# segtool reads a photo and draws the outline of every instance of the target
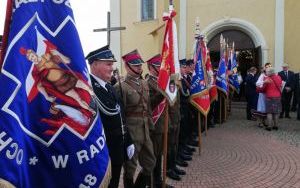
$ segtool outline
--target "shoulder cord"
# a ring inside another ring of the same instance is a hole
[[[181,88],[181,93],[186,97],[190,95],[190,93],[188,89],[187,92],[184,92],[182,86]]]
[[[183,80],[187,85],[187,92],[184,92],[183,87],[181,87],[181,93],[186,97],[188,97],[190,95],[188,81],[184,78],[182,78]]]
[[[110,116],[114,116],[115,115],[120,114],[121,110],[120,109],[120,105],[119,107],[118,103],[114,109],[110,108],[109,108],[102,103],[101,100],[99,100],[97,96],[93,95],[93,98],[96,102],[97,106],[100,110],[100,111],[106,115]]]
[[[105,106],[101,101],[102,100],[99,100],[97,96],[94,95],[92,96],[93,98],[96,102],[97,106],[101,112],[108,116],[114,116],[119,114],[121,122],[121,129],[123,137],[123,139],[125,139],[124,136],[126,132],[125,130],[125,126],[123,120],[121,112],[121,109],[119,105],[117,104],[115,109],[112,109]],[[108,112],[111,111],[113,112]]]

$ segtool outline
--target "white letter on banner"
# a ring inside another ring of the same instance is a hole
[[[95,145],[92,144],[90,147],[91,158],[95,158],[94,157],[96,153],[100,153],[100,152]]]
[[[63,3],[65,1],[63,0],[53,0],[54,3],[59,4]]]
[[[12,143],[10,146],[11,148],[15,148],[13,153],[10,152],[12,151],[7,150],[6,153],[7,158],[12,159],[14,159],[16,157],[18,150],[18,145],[16,143]]]
[[[0,153],[11,141],[12,143],[12,138],[9,137],[5,142],[3,139],[3,138],[6,134],[6,132],[1,132],[0,137]]]
[[[82,151],[78,151],[77,154],[78,159],[80,164],[84,163],[83,162],[83,159],[85,159],[85,161],[89,161],[89,156],[88,158],[87,151],[85,150],[80,150]]]
[[[60,167],[64,168],[66,167],[69,155],[65,155],[63,160],[63,156],[61,155],[60,155],[56,158],[56,156],[52,156],[52,158],[55,168],[62,168]]]

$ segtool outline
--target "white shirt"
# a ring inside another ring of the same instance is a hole
[[[268,77],[263,73],[261,73],[256,83],[256,86],[262,88],[263,86],[264,81],[265,77]]]
[[[104,81],[100,78],[96,76],[91,73],[90,73],[99,84],[107,91],[107,88],[104,86],[108,83]]]

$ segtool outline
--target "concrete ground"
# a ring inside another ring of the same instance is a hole
[[[180,182],[169,180],[168,182],[178,188],[257,188],[300,188],[300,121],[295,119],[295,113],[291,113],[293,119],[280,119],[278,131],[268,131],[257,127],[258,122],[246,120],[245,114],[245,110],[237,109],[233,109],[227,122],[221,125],[217,125],[216,128],[209,129],[207,137],[203,136],[203,145],[202,154],[195,153],[191,162],[189,162],[189,167],[185,168],[187,175],[182,177]]]
[[[295,113],[291,113],[292,119],[280,119],[278,131],[273,130],[269,132],[261,128],[257,127],[258,122],[246,120],[245,110],[240,108],[233,108],[230,116],[226,123],[218,125],[214,128],[209,129],[207,136],[202,135],[203,145],[201,156],[198,151],[194,153],[193,160],[189,162],[189,167],[183,168],[188,174],[183,176],[181,181],[176,181],[169,179],[166,181],[177,188],[268,188],[300,188],[300,121],[296,120]],[[121,177],[120,187],[124,187],[123,186]]]

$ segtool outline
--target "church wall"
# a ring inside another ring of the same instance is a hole
[[[187,28],[187,51],[186,51],[188,58],[191,54],[192,48],[195,24],[195,18],[199,16],[201,30],[213,23],[223,19],[238,18],[246,21],[251,23],[257,27],[265,38],[268,48],[269,49],[263,49],[268,51],[268,60],[274,64],[274,44],[275,12],[275,0],[269,1],[271,0],[213,0],[215,1],[207,0],[187,0],[187,21],[188,19]]]
[[[284,41],[285,39],[284,48],[284,61],[290,65],[290,70],[292,70],[298,72],[300,71],[300,62],[298,54],[299,54],[300,36],[300,26],[299,22],[300,18],[300,11],[299,13],[300,7],[300,1],[296,0],[285,0],[285,31],[284,36],[285,34]]]
[[[140,21],[140,13],[137,11],[140,11],[140,0],[135,1],[121,1],[121,25],[126,27],[126,30],[121,32],[121,54],[123,55],[135,49],[138,49],[144,61],[161,52],[164,30],[163,24],[162,17],[164,11],[168,10],[168,0],[160,1],[162,0],[156,0],[156,19],[149,21]],[[175,0],[174,3],[177,9],[179,7],[179,0]],[[144,66],[145,73],[147,71],[146,64]],[[124,69],[122,67],[122,73],[124,73]]]
[[[156,8],[157,6],[156,15],[156,19],[149,21],[140,21],[139,10],[140,12],[140,0],[133,1],[121,1],[121,25],[126,27],[126,30],[121,32],[121,56],[135,49],[138,49],[144,61],[161,52],[162,45],[165,28],[163,25],[164,23],[162,20],[163,12],[168,11],[169,0],[156,0]],[[179,18],[179,0],[173,0],[176,12],[178,13],[175,20],[178,28]],[[147,71],[146,65],[143,66],[146,73]],[[122,73],[124,73],[124,67],[121,67]]]

